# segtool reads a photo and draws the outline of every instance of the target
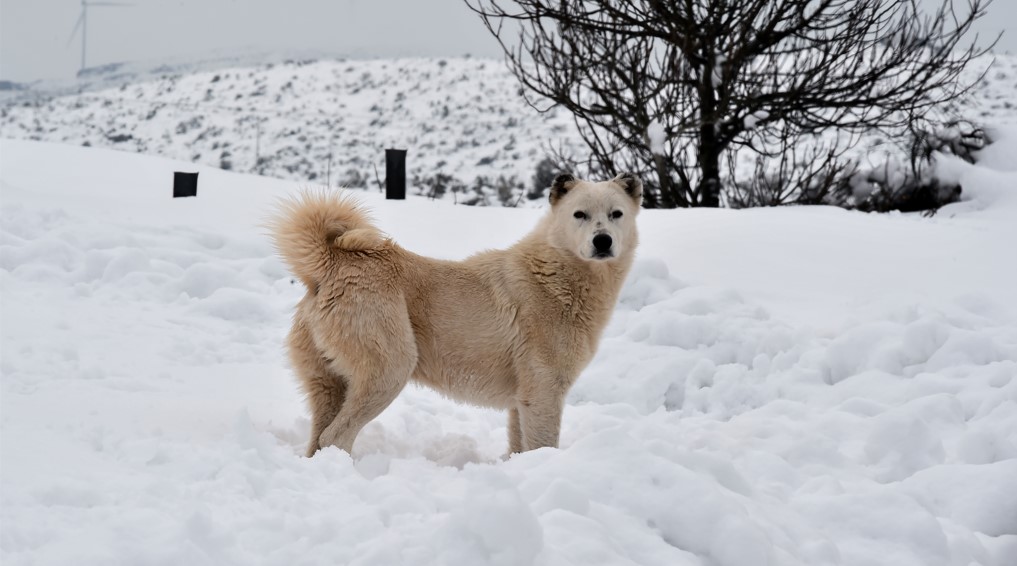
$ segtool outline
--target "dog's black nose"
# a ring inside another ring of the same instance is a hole
[[[598,253],[605,253],[610,252],[613,241],[610,235],[604,234],[597,234],[593,239],[593,245]]]

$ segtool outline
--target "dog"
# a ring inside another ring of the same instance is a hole
[[[554,178],[549,195],[550,209],[530,233],[508,249],[481,252],[459,262],[422,257],[399,246],[374,226],[364,209],[349,196],[310,192],[282,203],[271,227],[278,252],[308,290],[297,307],[288,341],[289,355],[313,414],[307,456],[334,445],[350,454],[358,432],[389,405],[411,379],[457,401],[508,410],[509,453],[558,446],[565,396],[594,354],[633,260],[638,241],[636,218],[642,204],[642,182],[626,173],[604,182],[589,182],[564,174]]]

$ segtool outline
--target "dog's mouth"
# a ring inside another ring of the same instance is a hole
[[[601,260],[605,260],[613,258],[614,254],[610,251],[605,251],[603,252],[595,252],[592,257],[594,259]]]

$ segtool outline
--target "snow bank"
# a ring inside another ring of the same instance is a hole
[[[426,390],[410,388],[359,437],[352,456],[329,448],[311,460],[300,457],[310,423],[281,348],[293,306],[303,292],[274,256],[261,224],[275,199],[299,188],[286,182],[201,169],[198,199],[169,199],[172,161],[94,149],[2,140],[0,388],[0,559],[5,564],[460,564],[821,565],[1010,566],[1017,557],[1017,314],[1014,205],[1004,188],[1017,186],[1014,172],[973,168],[962,172],[974,200],[933,217],[869,215],[824,208],[647,212],[640,217],[643,245],[599,352],[568,398],[561,446],[502,459],[507,447],[504,415],[452,403]],[[450,259],[513,242],[534,224],[540,211],[451,206],[419,199],[391,203],[364,194],[382,226],[411,250]]]

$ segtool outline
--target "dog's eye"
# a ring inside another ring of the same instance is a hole
[[[578,219],[584,220],[587,218],[587,214],[585,212],[581,211],[577,211],[574,213],[574,217]]]
[[[622,211],[618,210],[616,210],[611,213],[611,218],[616,219],[621,218],[623,215]]]

